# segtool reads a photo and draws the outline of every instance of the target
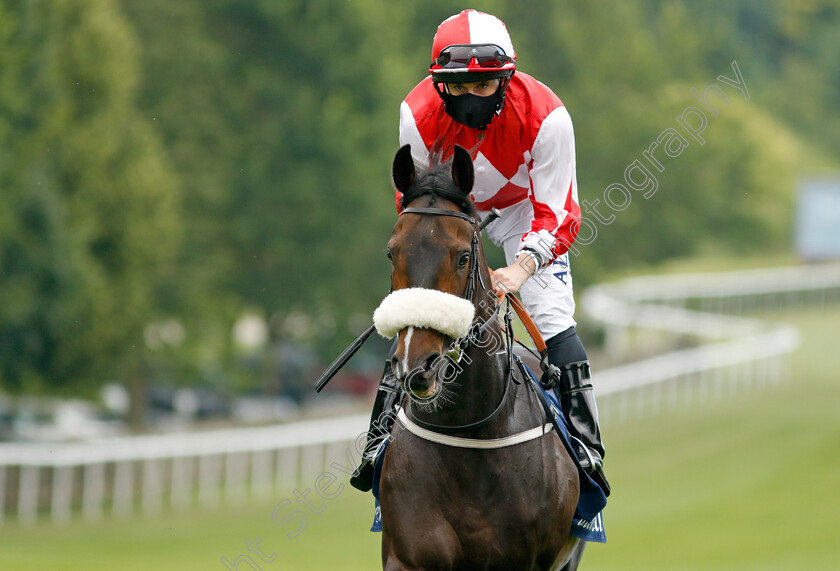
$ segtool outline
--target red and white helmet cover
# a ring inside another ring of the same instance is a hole
[[[507,56],[513,59],[495,71],[503,70],[512,72],[515,68],[515,61],[516,55],[508,32],[504,23],[495,16],[472,9],[468,9],[450,17],[440,24],[434,37],[431,58],[429,73],[441,74],[443,68],[435,62],[442,50],[450,45],[485,44],[495,44],[502,48]],[[470,63],[469,67],[451,71],[450,73],[487,73],[487,69],[478,67]]]

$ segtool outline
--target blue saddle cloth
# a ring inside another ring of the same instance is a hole
[[[607,502],[606,496],[598,484],[582,469],[577,461],[575,453],[569,440],[567,420],[562,412],[556,396],[553,392],[545,390],[539,385],[533,372],[522,363],[523,368],[529,373],[530,380],[536,390],[542,391],[556,420],[556,424],[560,429],[559,433],[567,450],[578,467],[580,486],[580,493],[570,533],[583,540],[593,542],[606,543],[606,537],[603,523],[602,512]],[[372,491],[375,499],[375,509],[374,520],[371,528],[371,532],[382,532],[382,524],[381,508],[379,500],[379,485],[383,461],[388,443],[387,440],[380,448],[374,466],[374,471]]]

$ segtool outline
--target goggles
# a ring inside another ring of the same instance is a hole
[[[434,63],[445,69],[464,69],[469,67],[471,61],[475,60],[479,68],[489,69],[500,68],[513,61],[511,57],[507,56],[502,48],[494,44],[474,44],[464,45],[454,44],[443,48]]]

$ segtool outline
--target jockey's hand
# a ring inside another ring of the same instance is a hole
[[[531,256],[525,254],[518,257],[516,262],[509,266],[500,268],[494,271],[491,278],[494,293],[498,296],[508,293],[516,293],[519,289],[536,271],[536,264]]]

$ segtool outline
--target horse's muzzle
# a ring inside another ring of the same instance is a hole
[[[408,370],[396,355],[391,358],[391,365],[393,373],[402,384],[405,390],[412,395],[421,398],[432,398],[439,390],[437,381],[443,359],[440,353],[432,352],[423,359],[412,369]]]

